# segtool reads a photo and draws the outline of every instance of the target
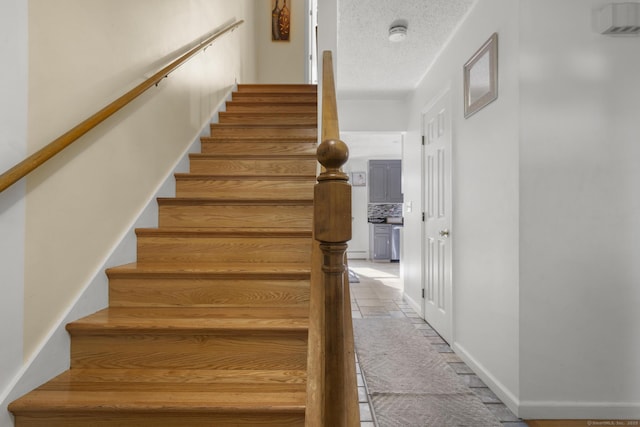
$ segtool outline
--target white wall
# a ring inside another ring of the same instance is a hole
[[[338,107],[340,126],[341,131],[370,132],[402,132],[407,129],[408,121],[408,105],[405,99],[360,99],[348,97],[338,93]]]
[[[420,121],[422,112],[430,102],[449,88],[452,102],[453,158],[453,214],[451,231],[453,257],[453,348],[513,410],[517,407],[519,391],[518,329],[519,315],[518,279],[519,207],[518,199],[519,81],[519,55],[518,3],[511,0],[478,1],[462,25],[419,85],[410,102],[409,123],[403,158],[405,205],[405,220],[403,254],[405,293],[414,306],[421,307],[422,269],[421,218],[422,206]],[[499,33],[499,99],[468,119],[463,117],[463,65],[494,31]],[[414,206],[411,213],[406,208],[409,202]]]
[[[610,2],[603,0],[523,0],[521,14],[522,67],[521,84],[522,109],[520,190],[521,194],[521,321],[520,332],[522,417],[640,418],[640,267],[638,263],[640,256],[640,104],[640,37],[616,38],[598,35],[591,28],[592,12]]]
[[[236,81],[255,80],[255,66],[253,46],[253,1],[234,2],[197,0],[185,5],[181,0],[161,0],[150,9],[144,2],[101,0],[88,4],[79,0],[64,0],[54,3],[44,0],[32,0],[29,6],[29,152],[39,148],[156,71],[172,56],[183,51],[205,34],[236,19],[246,19],[247,23],[183,66],[132,104],[27,178],[28,189],[26,230],[25,307],[25,357],[30,356],[71,302],[91,280],[110,252],[180,156],[196,137],[218,103]]]
[[[640,334],[639,293],[640,269],[636,260],[640,257],[640,197],[636,188],[640,182],[639,143],[640,51],[639,38],[614,38],[597,35],[591,27],[594,10],[609,2],[602,0],[520,0],[479,1],[424,79],[411,100],[410,120],[403,161],[406,182],[420,182],[419,118],[423,107],[448,87],[454,104],[453,178],[454,206],[452,237],[454,252],[454,349],[520,417],[528,418],[582,418],[591,419],[640,418]],[[499,34],[499,99],[469,119],[462,118],[462,65],[494,30]],[[420,301],[420,211],[405,212],[405,288],[409,298]],[[405,201],[421,202],[421,187],[405,186]]]
[[[305,0],[288,0],[287,5],[291,13],[291,26],[290,41],[272,42],[271,29],[271,12],[274,0],[258,0],[256,4],[256,27],[255,42],[257,49],[257,56],[259,64],[257,78],[259,83],[306,83],[306,45],[307,15],[306,11],[307,7]]]
[[[257,79],[254,40],[254,2],[250,0],[232,2],[195,0],[187,4],[179,0],[160,0],[151,9],[138,2],[103,0],[86,3],[79,0],[48,1],[32,0],[28,5],[12,0],[0,5],[0,53],[12,61],[12,67],[1,67],[0,80],[3,97],[0,106],[0,166],[3,170],[39,148],[164,66],[168,59],[188,49],[194,40],[239,18],[248,22],[182,67],[159,85],[15,186],[0,195],[0,279],[4,285],[0,306],[1,334],[0,361],[0,425],[11,425],[6,403],[68,365],[68,338],[63,324],[105,306],[107,298],[104,266],[135,260],[135,245],[128,240],[123,251],[114,251],[158,190],[236,82],[253,82]],[[148,225],[149,216],[144,213],[142,221]]]
[[[19,183],[0,194],[0,258],[1,262],[0,277],[2,292],[0,299],[0,367],[0,403],[4,400],[5,390],[19,370],[23,359],[22,331],[23,319],[24,249],[24,233],[25,187],[24,183]],[[27,34],[28,30],[27,3],[21,0],[6,0],[0,3],[0,55],[3,59],[3,65],[0,69],[0,156],[0,174],[24,158],[26,153],[27,137],[27,99],[28,55]],[[8,425],[8,414],[0,412],[0,425]]]
[[[321,94],[323,90],[322,84],[323,68],[323,51],[331,51],[334,71],[334,75],[336,87],[338,78],[337,73],[338,56],[337,47],[337,29],[339,20],[338,11],[338,0],[323,0],[318,2],[318,37],[317,41],[318,47],[318,59],[317,63],[318,71],[318,123],[322,123],[322,98]],[[319,143],[321,138],[321,132],[319,132],[318,137]]]
[[[337,46],[338,25],[339,21],[338,8],[338,0],[318,0],[318,51],[319,55],[318,62],[318,66],[319,86],[321,82],[322,70],[322,53],[326,50],[333,51],[333,56],[334,73],[336,80],[337,87],[337,65],[338,61]]]

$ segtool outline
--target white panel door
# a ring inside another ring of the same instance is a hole
[[[452,144],[450,96],[448,91],[430,106],[423,114],[423,202],[424,221],[423,228],[423,313],[425,320],[450,344],[452,337],[452,266],[451,229],[452,202],[451,167],[451,148]]]

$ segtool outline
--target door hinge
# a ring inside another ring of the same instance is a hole
[[[422,291],[422,297],[424,300],[425,296],[425,290],[423,287],[421,291]]]
[[[421,139],[422,137],[422,140],[421,140],[423,147],[425,144],[425,135],[422,135]]]
[[[425,212],[422,212],[422,220],[424,223],[425,219]]]

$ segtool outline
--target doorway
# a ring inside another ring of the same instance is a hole
[[[373,217],[380,219],[388,217],[394,217],[398,219],[399,224],[387,224],[389,232],[384,236],[384,241],[388,242],[389,256],[384,258],[390,261],[393,255],[391,242],[393,226],[397,228],[402,227],[402,200],[391,203],[381,202],[371,202],[370,193],[374,178],[370,176],[369,169],[371,161],[387,160],[395,160],[399,162],[402,157],[402,148],[405,135],[401,132],[368,132],[346,131],[341,133],[341,138],[349,147],[349,159],[342,169],[350,176],[352,187],[352,236],[347,253],[349,259],[372,259],[371,244],[376,237],[374,229],[377,222],[372,221]],[[402,253],[397,256],[398,265],[402,263]],[[398,236],[402,239],[402,230]]]
[[[452,234],[451,230],[452,214],[452,163],[451,159],[452,145],[451,107],[450,92],[448,91],[439,97],[424,110],[422,118],[423,140],[422,178],[423,194],[423,255],[422,259],[423,275],[423,318],[450,344],[453,338],[452,275]]]
[[[306,0],[307,15],[306,26],[306,53],[305,70],[307,83],[312,84],[318,84],[318,71],[317,32],[317,0]]]

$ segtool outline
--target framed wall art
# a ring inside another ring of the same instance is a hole
[[[290,8],[291,0],[272,0],[272,15],[271,19],[272,41],[277,42],[286,41],[290,41],[290,25],[291,13]]]
[[[483,108],[490,103],[497,99],[498,95],[498,34],[494,33],[464,65],[464,115],[466,119]]]

